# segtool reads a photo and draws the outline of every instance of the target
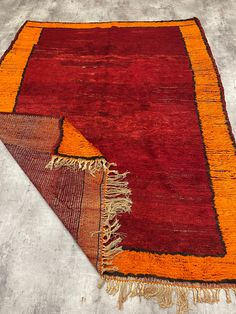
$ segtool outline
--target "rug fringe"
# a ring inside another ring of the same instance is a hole
[[[91,236],[97,233],[101,234],[101,247],[100,270],[102,275],[106,271],[113,271],[118,270],[112,265],[112,261],[115,256],[123,250],[119,243],[122,241],[123,235],[117,231],[121,226],[117,217],[119,215],[126,212],[130,212],[132,203],[131,198],[130,200],[131,191],[128,187],[128,183],[125,179],[128,173],[127,172],[120,174],[117,170],[111,169],[117,166],[115,163],[109,163],[103,158],[88,159],[67,157],[53,155],[50,161],[45,167],[51,169],[57,169],[63,167],[68,167],[74,170],[85,170],[94,176],[97,171],[102,171],[105,173],[103,203],[102,205],[103,209],[101,217],[101,226],[99,231],[91,233]]]
[[[136,281],[132,279],[125,281],[120,280],[113,277],[110,280],[109,276],[104,276],[103,279],[106,286],[106,292],[110,295],[114,296],[118,294],[118,308],[122,310],[124,302],[129,298],[136,297],[143,297],[146,299],[155,299],[161,308],[171,308],[175,303],[176,307],[176,314],[185,314],[189,313],[190,308],[188,307],[191,299],[195,305],[198,303],[206,303],[211,304],[220,302],[220,292],[225,292],[225,299],[227,303],[231,303],[231,290],[236,295],[236,288],[221,288],[223,287],[215,288],[217,287],[210,288],[209,286],[205,287],[191,287],[181,286],[170,284],[163,284],[159,282],[155,283],[149,283],[140,281]]]
[[[58,169],[62,167],[68,167],[73,169],[74,170],[85,170],[89,172],[93,175],[98,171],[104,170],[103,171],[108,169],[109,163],[104,159],[106,158],[99,158],[89,159],[81,158],[65,157],[57,155],[53,155],[51,158],[50,162],[46,165],[46,168],[53,169]]]
[[[130,213],[132,202],[130,198],[131,191],[128,187],[128,183],[125,179],[128,173],[127,172],[120,174],[117,170],[113,170],[110,168],[117,165],[113,164],[114,163],[108,165],[106,172],[106,179],[104,185],[105,190],[103,200],[104,198],[102,217],[101,221],[102,221],[101,229],[102,239],[102,249],[100,267],[101,275],[106,271],[114,271],[118,269],[112,265],[112,261],[115,256],[122,251],[122,247],[120,245],[123,236],[118,231],[121,226],[117,217],[119,215],[126,212]]]

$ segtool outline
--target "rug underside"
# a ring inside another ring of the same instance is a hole
[[[227,303],[231,302],[232,292],[236,293],[236,191],[235,187],[236,169],[235,143],[226,110],[222,84],[212,55],[199,21],[195,18],[181,21],[151,22],[67,23],[26,22],[1,60],[0,67],[0,138],[12,155],[88,257],[107,285],[107,292],[112,295],[119,293],[118,301],[120,309],[128,297],[141,296],[147,299],[154,298],[163,309],[176,304],[178,313],[188,313],[190,298],[195,303],[215,303],[220,301],[220,292],[224,291]]]

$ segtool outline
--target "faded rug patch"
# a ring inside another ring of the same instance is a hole
[[[229,303],[236,286],[236,168],[235,143],[227,115],[222,84],[210,49],[199,21],[194,18],[189,20],[160,22],[52,23],[28,21],[22,26],[15,39],[1,60],[0,69],[0,138],[80,246],[106,282],[109,295],[119,293],[119,307],[129,297],[139,296],[156,299],[161,307],[170,307],[176,299],[178,313],[188,312],[188,301],[192,295],[194,303],[201,302],[211,303],[219,302],[219,294],[222,288]]]

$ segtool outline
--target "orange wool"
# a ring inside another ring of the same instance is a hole
[[[19,34],[17,39],[10,50],[5,57],[0,66],[0,112],[12,112],[14,108],[17,95],[20,84],[22,79],[22,75],[33,47],[38,41],[42,28],[32,28],[24,26],[24,27]]]
[[[71,23],[49,22],[37,22],[31,21],[27,22],[27,26],[31,27],[54,28],[71,28],[86,29],[99,27],[100,28],[108,28],[116,26],[117,27],[158,27],[175,26],[194,25],[194,20],[187,20],[183,21],[176,21],[144,22],[108,22],[86,23]]]
[[[58,153],[63,155],[81,157],[87,157],[85,158],[94,157],[98,157],[102,156],[101,152],[96,148],[88,141],[85,138],[78,130],[65,119],[62,126],[63,130],[63,136],[60,145],[58,149]]]

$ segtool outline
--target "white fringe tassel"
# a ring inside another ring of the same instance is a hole
[[[117,166],[113,163],[108,165],[107,172],[106,181],[104,185],[105,186],[104,199],[102,218],[102,224],[101,228],[102,238],[102,248],[101,275],[106,271],[113,271],[118,270],[112,265],[112,261],[115,256],[122,251],[122,247],[119,245],[122,240],[122,235],[118,231],[121,226],[117,217],[119,215],[123,213],[131,211],[132,202],[130,198],[131,191],[128,187],[128,183],[125,179],[128,173],[128,172],[121,174],[116,170],[111,170],[111,166]]]
[[[89,159],[79,158],[65,157],[57,155],[53,155],[50,161],[46,166],[46,168],[53,169],[58,169],[62,167],[68,167],[74,170],[85,170],[89,172],[90,174],[94,175],[97,171],[106,170],[108,169],[109,163],[103,158]]]
[[[189,304],[193,300],[193,304],[202,303],[206,303],[211,304],[220,302],[222,297],[225,297],[226,303],[231,303],[232,292],[236,295],[236,287],[232,288],[225,287],[225,288],[207,285],[207,286],[200,285],[196,286],[186,286],[174,285],[169,283],[162,284],[161,282],[153,283],[149,283],[135,280],[134,278],[128,278],[124,281],[115,277],[104,276],[103,280],[106,285],[106,290],[108,294],[113,296],[118,294],[118,305],[119,309],[123,309],[123,303],[130,297],[143,297],[146,299],[154,299],[159,304],[160,308],[171,308],[175,303],[176,307],[176,314],[188,314],[190,309]]]

